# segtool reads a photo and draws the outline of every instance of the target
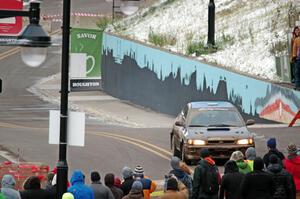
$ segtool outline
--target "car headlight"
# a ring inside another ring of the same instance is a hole
[[[189,145],[205,145],[205,141],[203,140],[193,140],[189,139],[188,142]]]
[[[237,144],[243,145],[252,144],[253,143],[253,139],[241,139],[237,141]]]

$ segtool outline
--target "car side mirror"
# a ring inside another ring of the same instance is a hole
[[[177,126],[184,126],[183,121],[179,120],[180,121],[176,121],[175,124]]]
[[[250,119],[246,121],[246,125],[248,126],[253,125],[255,124],[255,120],[251,119]]]

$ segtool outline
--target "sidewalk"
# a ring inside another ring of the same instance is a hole
[[[91,118],[96,119],[107,124],[115,125],[119,125],[128,127],[139,128],[171,128],[173,122],[175,117],[163,114],[158,113],[148,109],[131,104],[129,102],[118,99],[111,96],[101,91],[95,91],[91,92],[75,92],[69,93],[69,107],[73,110],[84,112]],[[60,74],[57,74],[50,77],[41,80],[30,88],[28,90],[38,96],[42,99],[49,102],[59,105],[60,103]]]

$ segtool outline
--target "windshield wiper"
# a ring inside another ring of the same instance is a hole
[[[189,127],[208,127],[206,125],[202,125],[193,124],[189,125]]]

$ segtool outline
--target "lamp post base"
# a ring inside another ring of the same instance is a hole
[[[68,166],[67,161],[59,161],[57,164],[57,198],[62,198],[62,195],[67,192],[68,174]]]

